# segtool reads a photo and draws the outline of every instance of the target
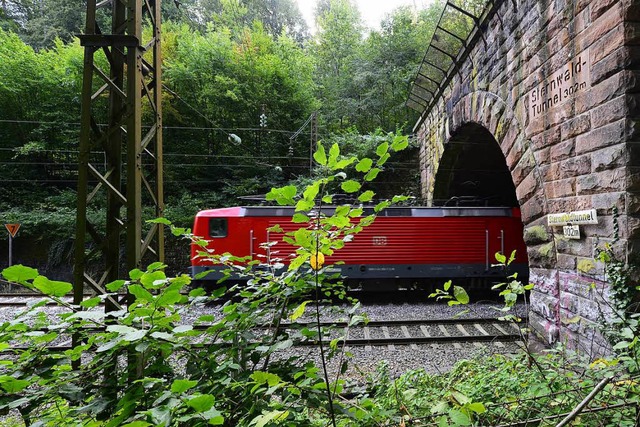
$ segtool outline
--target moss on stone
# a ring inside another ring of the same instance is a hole
[[[595,264],[593,260],[589,259],[582,259],[578,261],[577,268],[578,271],[584,273],[588,273],[592,271],[595,267]]]
[[[538,225],[529,227],[524,230],[524,242],[528,245],[534,245],[550,241],[549,240],[549,235],[545,227],[540,225]]]
[[[550,258],[554,247],[554,243],[553,242],[549,242],[549,243],[542,245],[538,248],[538,253],[544,258]]]

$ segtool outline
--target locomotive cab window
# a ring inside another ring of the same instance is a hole
[[[209,221],[209,233],[210,237],[215,238],[221,238],[227,236],[228,227],[226,218],[211,218]]]

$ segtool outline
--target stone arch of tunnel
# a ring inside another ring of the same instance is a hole
[[[458,129],[444,146],[444,151],[440,160],[434,183],[433,204],[437,206],[458,205],[489,206],[519,207],[515,187],[504,156],[495,138],[487,129],[477,123],[467,123]]]
[[[547,344],[559,342],[590,355],[606,354],[611,348],[598,329],[608,316],[612,293],[603,262],[597,262],[598,248],[611,246],[619,260],[632,267],[640,257],[640,94],[640,4],[636,1],[607,1],[595,0],[542,2],[531,0],[514,2],[499,0],[492,3],[493,10],[478,24],[479,37],[471,40],[423,109],[414,129],[420,143],[421,195],[428,205],[442,205],[453,197],[472,196],[493,204],[520,205],[532,284],[529,317],[531,334]],[[588,218],[577,223],[565,224],[557,218]],[[565,319],[579,319],[567,325]]]

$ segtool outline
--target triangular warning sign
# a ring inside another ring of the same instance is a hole
[[[19,223],[15,223],[13,224],[5,224],[5,226],[11,236],[11,237],[15,237],[20,227],[20,225]]]

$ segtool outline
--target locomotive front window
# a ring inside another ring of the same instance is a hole
[[[226,218],[213,218],[209,220],[209,233],[210,237],[215,238],[227,237],[227,231],[228,227]]]

